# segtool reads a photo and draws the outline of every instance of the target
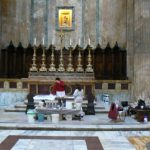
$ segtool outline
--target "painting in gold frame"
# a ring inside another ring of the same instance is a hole
[[[61,30],[74,30],[74,7],[57,7],[56,17],[57,21],[56,20],[57,24],[57,29],[59,30],[63,29]]]

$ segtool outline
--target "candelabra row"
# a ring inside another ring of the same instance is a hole
[[[49,68],[46,68],[46,65],[45,60],[46,62],[45,49],[43,45],[42,50],[43,50],[42,57],[42,63],[40,68],[39,69],[37,68],[36,59],[36,46],[34,46],[34,51],[32,60],[33,62],[30,69],[30,72],[48,72],[46,71],[53,72],[57,72],[55,71],[62,72],[66,72],[64,71],[71,72],[75,72],[73,71],[80,72],[84,72],[84,71],[83,67],[81,63],[82,61],[81,53],[81,49],[79,46],[78,49],[79,51],[77,60],[78,62],[77,61],[77,66],[76,71],[73,67],[72,62],[72,54],[73,48],[71,47],[69,47],[69,55],[68,60],[69,62],[67,66],[66,71],[65,69],[63,61],[63,53],[61,48],[60,53],[60,62],[58,68],[55,67],[55,62],[54,64],[55,59],[54,54],[55,47],[53,46],[52,46],[51,63],[49,66]],[[85,71],[88,72],[93,72],[92,60],[91,53],[91,48],[89,45],[88,50],[88,52],[87,63]]]

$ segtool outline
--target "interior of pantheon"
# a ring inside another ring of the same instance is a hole
[[[61,148],[63,150],[130,150],[150,150],[150,95],[149,91],[150,83],[150,0],[0,0],[0,115],[0,150],[57,150]],[[75,90],[83,91],[83,95],[81,101],[76,101]],[[64,83],[63,87],[60,91],[56,88],[56,94],[52,93],[57,83]],[[62,94],[62,90],[65,95],[59,97],[57,93]]]

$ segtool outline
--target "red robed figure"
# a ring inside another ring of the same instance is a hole
[[[114,103],[112,103],[110,107],[110,109],[108,115],[109,118],[112,119],[116,120],[118,115],[118,111],[116,107],[116,104]]]
[[[60,92],[65,91],[65,86],[63,81],[56,81],[56,82],[52,88],[52,89],[51,93],[55,95],[57,93],[55,92]]]

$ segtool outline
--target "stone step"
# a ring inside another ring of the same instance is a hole
[[[7,108],[6,107],[5,112],[25,112],[26,108],[24,107],[25,108],[21,107],[23,108],[17,108],[13,107],[15,108]],[[104,109],[95,108],[95,112],[98,113],[108,113],[108,110]]]
[[[3,111],[8,112],[25,112],[26,108],[7,108]]]
[[[81,103],[86,104],[89,102],[86,100],[85,100]],[[58,101],[45,101],[48,102],[54,103],[52,102],[56,103]],[[40,102],[37,100],[35,100],[34,103],[37,104]],[[24,100],[24,102],[26,105],[28,101],[26,100]],[[94,101],[95,106],[96,105],[96,101]]]
[[[18,108],[26,108],[26,104],[17,104],[13,107]]]
[[[26,104],[17,104],[13,107],[18,108],[26,108]],[[105,109],[105,107],[103,106],[95,105],[95,107],[94,105],[95,109]],[[87,107],[87,105],[85,104],[83,104],[83,107]]]

